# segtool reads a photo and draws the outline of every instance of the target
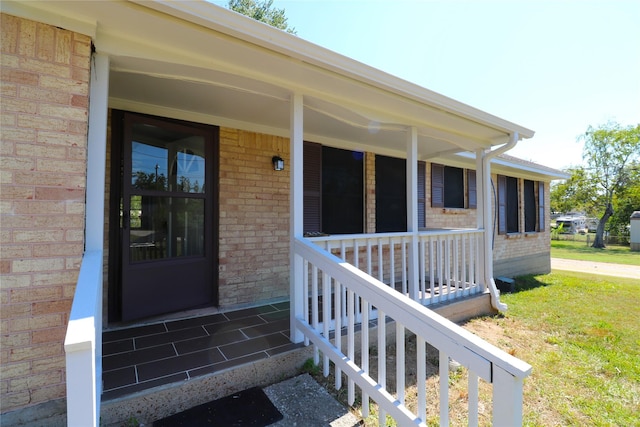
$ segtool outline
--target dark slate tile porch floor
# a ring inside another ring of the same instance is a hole
[[[224,370],[247,363],[266,358],[301,347],[303,344],[292,344],[289,340],[289,303],[285,302],[229,312],[167,321],[104,332],[102,368],[103,389],[102,400],[105,401],[165,384],[187,380],[199,376]]]

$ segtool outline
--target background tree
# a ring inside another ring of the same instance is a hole
[[[571,212],[584,212],[588,215],[592,215],[594,211],[595,198],[594,197],[595,192],[594,183],[588,179],[587,172],[584,168],[579,166],[567,169],[566,172],[570,173],[571,177],[567,180],[559,182],[552,183],[550,198],[550,208],[552,212],[560,212],[564,213]]]
[[[601,215],[596,231],[596,236],[592,246],[596,248],[605,248],[603,236],[606,223],[614,213],[613,205],[614,197],[623,195],[628,187],[633,187],[635,176],[632,172],[632,168],[640,159],[640,125],[624,127],[616,123],[608,123],[595,128],[590,126],[584,135],[580,137],[584,142],[583,157],[586,163],[587,178],[596,185],[596,203],[600,208]]]
[[[622,188],[620,192],[614,196],[613,203],[614,209],[614,213],[610,218],[606,228],[610,232],[628,240],[630,236],[629,223],[631,215],[635,211],[640,210],[640,162],[635,162],[626,168],[625,173],[627,182]]]
[[[285,14],[285,9],[273,8],[273,0],[229,0],[227,7],[232,10],[292,34],[296,34],[295,28],[289,26]]]

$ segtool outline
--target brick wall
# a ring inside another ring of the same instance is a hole
[[[224,128],[220,128],[219,236],[219,290],[220,306],[224,307],[287,298],[289,294],[289,178],[290,167],[289,140],[285,138]],[[285,160],[285,171],[274,171],[271,158],[277,154]]]
[[[0,354],[1,366],[0,397],[2,413],[62,397],[65,393],[65,364],[63,342],[83,249],[89,64],[91,49],[89,38],[58,28],[1,14],[1,108],[0,213],[0,271],[2,275],[0,290],[2,308]]]

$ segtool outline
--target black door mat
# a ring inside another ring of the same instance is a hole
[[[181,426],[198,427],[202,426],[231,427],[242,427],[246,426],[257,427],[264,427],[281,420],[283,416],[259,387],[254,387],[217,400],[212,401],[154,422],[152,427],[168,427]]]

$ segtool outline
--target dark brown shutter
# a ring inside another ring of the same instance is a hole
[[[444,207],[444,166],[439,164],[431,163],[431,207]]]
[[[473,209],[477,208],[476,172],[475,170],[467,170],[467,175],[468,197],[468,208]]]
[[[321,232],[322,228],[321,224],[322,200],[321,184],[322,180],[322,145],[305,141],[303,147],[303,185],[304,221],[303,228],[305,233],[310,232]]]
[[[539,181],[538,184],[538,229],[537,231],[541,232],[545,231],[546,224],[545,219],[545,192],[544,190],[545,186],[543,181]]]
[[[417,180],[418,204],[417,208],[418,222],[418,228],[426,228],[426,162],[422,161],[418,161],[417,172]]]
[[[498,234],[506,234],[507,226],[507,180],[506,176],[498,175]]]

